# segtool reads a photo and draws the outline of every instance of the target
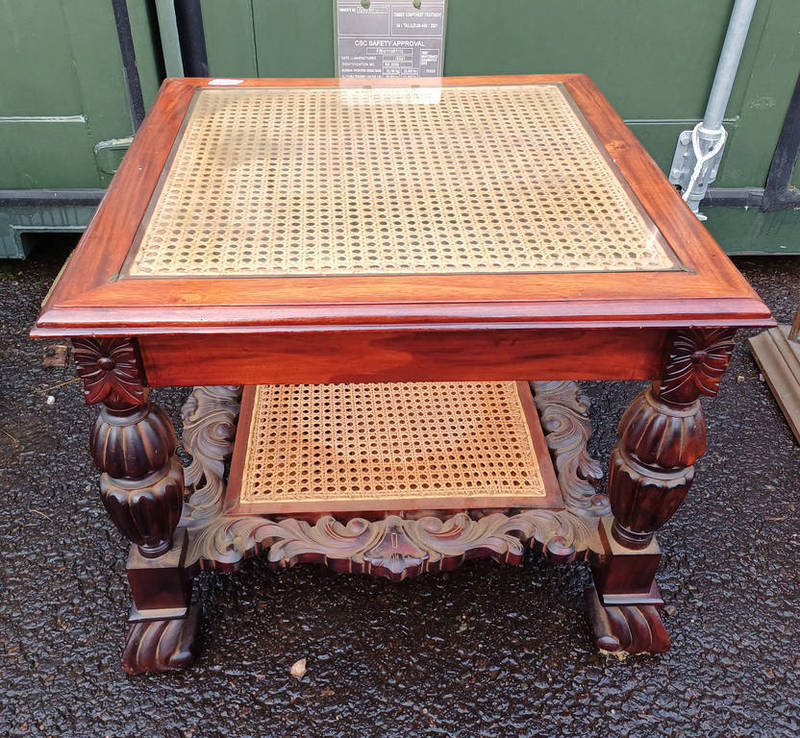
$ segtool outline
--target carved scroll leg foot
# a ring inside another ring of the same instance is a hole
[[[659,653],[666,652],[670,646],[670,640],[656,606],[648,604],[603,606],[593,584],[585,589],[586,604],[596,644],[600,651],[622,657],[628,654]]]
[[[132,546],[128,555],[127,572],[134,602],[129,619],[129,627],[122,659],[123,670],[131,674],[159,672],[191,666],[198,653],[198,640],[199,606],[192,599],[192,570],[185,565],[189,537],[184,529],[177,529],[174,538],[175,543],[169,552],[157,558],[146,558],[137,546]]]
[[[186,668],[192,665],[198,654],[199,604],[193,603],[188,610],[186,617],[175,619],[160,619],[132,621],[129,627],[122,657],[122,667],[128,674],[157,673]]]

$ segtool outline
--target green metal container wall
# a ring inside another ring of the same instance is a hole
[[[675,0],[655,2],[619,0],[449,0],[444,74],[454,75],[584,71],[594,79],[664,171],[668,170],[679,132],[693,126],[702,116],[734,0]],[[91,0],[51,0],[47,2],[5,3],[0,7],[0,165],[0,188],[105,187],[123,149],[97,143],[131,135],[119,46],[110,2]],[[726,117],[729,140],[715,187],[763,186],[800,64],[800,3],[796,0],[759,0]],[[201,0],[210,71],[214,76],[330,76],[334,75],[333,0]],[[768,212],[719,207],[706,209],[711,230],[728,252],[800,252],[800,211]],[[127,0],[145,100],[149,105],[157,88],[162,55],[152,1]]]
[[[95,147],[99,142],[131,136],[132,127],[124,83],[122,62],[111,3],[94,0],[49,0],[45,2],[6,2],[0,8],[0,189],[101,187],[108,183],[110,176],[95,160]],[[131,26],[141,42],[137,46],[137,62],[146,100],[152,101],[159,84],[145,3],[130,2]],[[150,44],[151,54],[143,53]]]
[[[449,0],[444,74],[457,75],[553,72],[588,72],[664,171],[668,171],[680,132],[691,127],[702,117],[734,0],[677,0],[654,2],[633,0]],[[725,120],[730,135],[715,187],[763,186],[800,66],[800,3],[795,0],[759,0]],[[288,1],[284,0],[202,0],[210,73],[220,76],[330,76],[334,75],[333,2],[329,0]],[[728,252],[800,252],[800,210],[766,214],[734,208],[707,208],[708,226]]]
[[[40,0],[25,2],[0,3],[0,190],[99,188],[107,186],[126,148],[114,142],[132,136],[132,124],[124,83],[122,59],[111,3],[94,0]],[[0,208],[0,256],[24,257],[22,232],[70,231],[84,228],[95,208],[83,206],[32,206],[20,204]],[[152,102],[160,82],[151,16],[146,2],[129,2],[129,12],[145,102]]]

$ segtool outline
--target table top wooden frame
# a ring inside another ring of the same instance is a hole
[[[211,354],[206,366],[253,345],[259,346],[250,368],[236,373],[229,357],[227,369],[192,373],[192,382],[238,382],[494,378],[643,378],[655,376],[666,330],[694,326],[769,326],[775,324],[765,306],[589,78],[582,74],[446,78],[434,81],[408,80],[262,79],[241,81],[244,87],[321,87],[561,83],[684,269],[669,271],[441,275],[427,274],[318,277],[120,278],[127,259],[195,92],[209,85],[209,79],[167,79],[87,230],[46,300],[32,336],[137,336],[150,383],[179,384],[181,354],[196,348],[201,338]],[[533,358],[519,365],[520,348],[512,348],[508,359],[516,365],[489,376],[489,365],[506,362],[502,348],[533,338],[545,342],[543,351],[555,358],[541,374],[528,374]],[[300,354],[308,370],[267,372],[257,369],[258,362],[297,361]],[[350,374],[341,367],[380,345],[384,355],[369,361],[373,366]],[[480,369],[462,353],[468,345],[471,351],[494,351],[497,360]],[[342,360],[322,371],[310,367],[336,353],[344,346]],[[574,359],[607,357],[601,366],[575,370]],[[308,333],[318,335],[313,350],[308,350]],[[391,368],[399,363],[409,364],[404,371]],[[420,371],[411,369],[410,351]]]

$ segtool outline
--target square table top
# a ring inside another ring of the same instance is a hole
[[[314,329],[319,327],[497,325],[600,327],[772,324],[768,311],[593,84],[584,74],[446,79],[436,81],[167,79],[93,220],[46,301],[33,335],[96,335]]]

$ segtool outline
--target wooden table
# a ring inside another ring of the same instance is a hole
[[[341,83],[335,80],[167,80],[91,223],[49,295],[32,336],[71,336],[87,402],[101,405],[90,440],[104,504],[119,530],[133,542],[127,568],[134,601],[122,665],[131,673],[184,667],[194,659],[197,606],[192,604],[192,576],[200,566],[233,569],[243,558],[261,551],[275,567],[310,561],[396,579],[451,568],[477,555],[517,564],[528,547],[559,561],[590,560],[595,586],[586,594],[597,644],[606,651],[661,652],[670,644],[656,608],[662,603],[654,577],[660,554],[654,535],[683,501],[706,443],[700,395],[714,396],[731,355],[736,327],[774,325],[768,310],[704,229],[592,82],[583,75],[541,76],[443,79],[440,86],[406,82]],[[586,407],[571,380],[653,379],[622,417],[605,497],[593,487],[602,473],[586,452]],[[173,424],[149,396],[150,386],[196,385],[184,409],[184,445],[194,458],[186,471],[178,462]],[[232,493],[224,490],[243,384],[248,386],[231,472]],[[184,504],[184,484],[194,491]]]

